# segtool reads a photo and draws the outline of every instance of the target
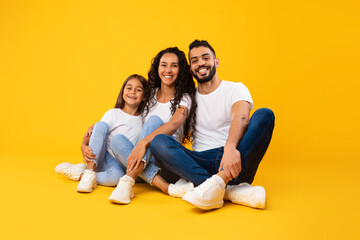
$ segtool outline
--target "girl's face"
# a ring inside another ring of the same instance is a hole
[[[138,107],[144,99],[144,89],[142,84],[138,79],[134,78],[132,79],[130,79],[126,84],[124,88],[123,96],[122,96],[126,105],[134,107]]]
[[[166,53],[161,57],[160,61],[158,71],[161,81],[161,84],[163,84],[167,86],[174,86],[179,72],[179,61],[177,55],[173,53]]]

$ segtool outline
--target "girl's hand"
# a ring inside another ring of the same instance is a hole
[[[82,144],[81,149],[82,153],[84,162],[87,164],[94,162],[92,161],[93,160],[91,159],[96,160],[96,156],[97,155],[93,154],[92,150],[89,146],[83,145]]]
[[[132,171],[133,169],[137,169],[139,166],[145,154],[146,150],[146,145],[140,140],[139,142],[132,151],[127,160],[128,160],[127,171],[128,172]]]

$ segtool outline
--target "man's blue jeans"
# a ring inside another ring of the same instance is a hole
[[[218,171],[225,147],[221,147],[200,152],[188,150],[179,143],[171,136],[160,134],[154,138],[150,145],[151,151],[159,162],[161,162],[167,169],[193,183],[196,187],[218,172]],[[263,108],[255,111],[250,120],[247,130],[237,148],[241,154],[241,158],[242,170],[238,176],[228,183],[231,185],[238,184],[244,182],[252,183],[259,165],[267,149],[271,139],[274,126],[275,117],[273,113],[270,109]]]

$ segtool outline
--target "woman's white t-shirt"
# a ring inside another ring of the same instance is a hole
[[[109,127],[109,133],[107,141],[107,149],[110,154],[114,156],[110,148],[110,141],[112,137],[118,134],[121,134],[125,136],[135,145],[139,139],[142,129],[143,120],[141,115],[137,116],[131,115],[124,112],[120,108],[115,108],[107,111],[104,115],[101,120],[102,121],[107,123]]]
[[[155,95],[156,104],[152,107],[150,109],[146,117],[145,118],[145,122],[150,117],[155,115],[161,118],[164,122],[164,123],[169,122],[172,116],[171,113],[171,102],[163,103],[157,101],[156,96],[158,90],[157,88]],[[191,99],[189,95],[185,93],[180,101],[179,106],[183,106],[187,108],[189,113],[191,106]],[[173,136],[178,142],[181,142],[183,136],[184,126],[185,121],[182,126],[177,129]]]

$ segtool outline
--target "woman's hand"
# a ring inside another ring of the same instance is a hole
[[[93,160],[91,159],[96,160],[96,156],[97,155],[93,154],[92,150],[89,146],[83,145],[82,144],[81,149],[82,153],[84,162],[87,164],[94,162],[92,161]]]
[[[91,135],[95,124],[91,125],[93,126],[90,126],[85,134],[84,139],[86,137],[90,137]]]
[[[139,166],[145,154],[147,148],[145,143],[141,140],[139,142],[132,151],[127,160],[128,160],[127,171],[128,172],[132,171],[133,169],[137,169]]]

